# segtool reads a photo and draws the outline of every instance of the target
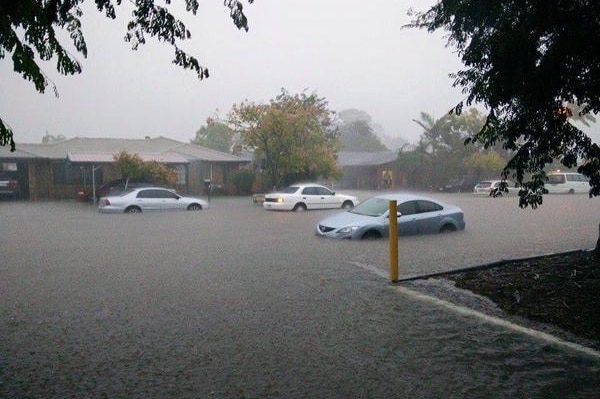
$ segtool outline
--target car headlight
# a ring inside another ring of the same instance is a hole
[[[283,203],[284,201],[284,199],[282,198],[276,198],[275,202],[278,203]]]
[[[358,226],[355,225],[351,226],[347,226],[339,230],[338,233],[350,233],[358,229],[360,227]]]

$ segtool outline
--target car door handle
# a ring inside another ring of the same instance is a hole
[[[306,199],[306,197],[302,197],[302,199]]]
[[[321,199],[326,199],[323,197],[321,197]]]

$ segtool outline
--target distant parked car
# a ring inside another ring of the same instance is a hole
[[[102,213],[137,213],[149,211],[167,211],[182,210],[197,211],[208,208],[208,203],[201,199],[182,196],[171,190],[158,187],[148,187],[128,190],[113,196],[109,196],[100,198],[98,209]]]
[[[18,193],[18,185],[17,180],[9,176],[4,174],[0,174],[0,197],[5,197],[15,199]]]
[[[502,180],[488,180],[486,181],[481,181],[474,186],[473,193],[476,195],[491,195],[492,190],[499,189]],[[517,195],[519,191],[519,188],[517,188],[515,183],[507,180],[506,183],[509,195]],[[498,192],[498,197],[506,194],[507,193]]]
[[[350,210],[333,215],[322,220],[316,225],[316,235],[325,237],[343,239],[356,239],[379,238],[388,236],[389,222],[389,200],[396,200],[398,213],[398,235],[407,235],[450,232],[465,229],[464,212],[457,206],[443,203],[434,199],[410,194],[388,194],[370,198],[354,208]]]
[[[556,172],[548,173],[548,181],[544,186],[548,191],[550,193],[562,193],[566,194],[583,193],[588,193],[590,189],[589,180],[583,175],[578,173]]]
[[[359,204],[358,198],[353,196],[338,194],[324,186],[315,184],[295,184],[277,192],[265,195],[263,207],[269,210],[302,211],[309,209],[316,209],[339,208],[349,209]]]

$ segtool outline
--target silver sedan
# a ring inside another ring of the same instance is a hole
[[[407,194],[388,194],[370,198],[351,210],[333,215],[320,221],[316,227],[316,235],[333,238],[348,239],[380,238],[388,235],[389,223],[389,200],[397,201],[398,219],[398,235],[407,235],[457,231],[465,228],[465,224],[463,211],[457,206],[443,203],[435,199]]]
[[[208,208],[208,203],[201,199],[190,197],[181,196],[172,190],[155,187],[144,187],[125,191],[116,195],[104,197],[100,198],[98,208],[100,213],[137,213],[149,211],[167,211],[182,210],[197,211]]]

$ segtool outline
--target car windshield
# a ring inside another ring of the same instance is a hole
[[[374,197],[367,200],[358,205],[348,212],[362,215],[371,216],[380,216],[384,214],[388,210],[389,206],[389,200],[381,198]]]
[[[487,188],[491,187],[492,183],[490,182],[479,182],[477,185],[477,187],[482,188]]]
[[[291,194],[295,193],[299,188],[298,186],[290,186],[286,188],[281,190],[280,192],[282,193]]]

